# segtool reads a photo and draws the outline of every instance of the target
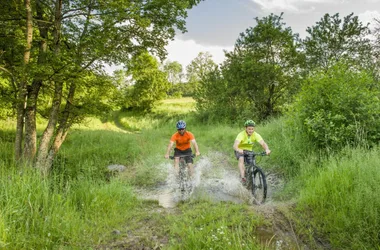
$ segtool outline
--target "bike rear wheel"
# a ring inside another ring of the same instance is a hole
[[[264,203],[267,196],[267,186],[266,177],[262,170],[259,168],[255,168],[252,173],[251,179],[252,177],[252,183],[251,187],[252,195],[254,196],[256,203],[260,204]]]

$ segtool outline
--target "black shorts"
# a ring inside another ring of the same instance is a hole
[[[185,159],[186,163],[193,163],[193,158],[191,157],[192,153],[192,149],[190,148],[189,148],[185,150],[179,150],[178,148],[174,148],[174,157],[186,156]]]
[[[250,164],[252,161],[252,157],[250,157],[244,154],[240,153],[236,151],[234,151],[235,155],[237,160],[239,160],[239,158],[244,157],[244,161],[246,164]]]

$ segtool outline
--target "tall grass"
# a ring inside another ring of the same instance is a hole
[[[109,130],[95,130],[90,123],[84,128],[76,128],[72,130],[58,155],[54,163],[51,176],[47,178],[42,178],[37,170],[29,167],[14,166],[12,158],[14,131],[10,124],[2,122],[1,127],[0,147],[1,151],[0,168],[0,248],[9,249],[86,249],[90,246],[95,246],[103,240],[104,236],[133,216],[133,213],[125,213],[126,210],[139,210],[141,203],[136,199],[128,182],[116,179],[106,183],[106,167],[111,164],[123,164],[133,169],[133,165],[140,157],[139,149],[133,146],[135,140],[126,133],[121,132],[116,128]]]
[[[308,183],[301,192],[299,203],[299,208],[303,211],[310,211],[306,216],[311,217],[310,223],[318,231],[328,237],[332,245],[337,248],[354,249],[380,249],[380,199],[379,195],[380,187],[380,183],[379,164],[380,160],[379,147],[371,150],[361,149],[348,149],[344,154],[329,158],[323,163],[324,167],[320,170],[319,174],[308,178]]]
[[[276,118],[278,119],[273,119],[266,123],[256,129],[263,137],[272,151],[270,158],[271,158],[269,165],[288,179],[297,176],[300,172],[305,160],[310,157],[315,153],[310,143],[295,130],[287,124],[285,118]]]
[[[123,183],[115,182],[105,185],[95,182],[90,179],[83,179],[79,181],[63,182],[58,175],[51,178],[42,178],[36,170],[28,168],[20,169],[1,165],[0,192],[1,219],[0,228],[0,247],[6,249],[53,249],[66,246],[70,249],[82,249],[86,246],[95,245],[104,231],[111,231],[112,227],[124,222],[126,218],[124,214],[125,209],[133,208],[138,205],[130,188]]]
[[[136,135],[131,135],[121,132],[105,130],[92,130],[74,129],[63,145],[53,166],[53,171],[56,173],[61,173],[67,176],[79,178],[90,178],[101,179],[106,175],[106,166],[115,164],[124,165],[133,168],[134,163],[138,161],[142,158],[139,147],[136,147]]]
[[[166,179],[166,169],[172,167],[172,162],[163,158],[171,135],[176,131],[175,124],[180,119],[186,120],[188,130],[194,133],[202,155],[206,156],[216,151],[225,155],[228,163],[238,173],[237,162],[234,156],[232,146],[237,134],[244,129],[242,125],[229,125],[210,122],[200,122],[193,112],[193,100],[169,100],[157,107],[152,114],[147,115],[128,113],[120,113],[115,116],[115,121],[102,122],[91,118],[83,125],[75,126],[68,136],[53,165],[52,176],[43,179],[35,169],[15,167],[13,160],[14,122],[0,121],[0,249],[87,249],[106,242],[113,228],[135,229],[152,219],[157,235],[170,234],[167,249],[258,249],[258,243],[255,237],[255,228],[265,223],[244,204],[216,203],[201,201],[180,204],[180,214],[166,217],[156,212],[157,203],[138,200],[133,193],[134,187],[149,186],[153,187]],[[377,170],[380,160],[379,147],[370,150],[352,149],[332,155],[321,156],[312,147],[310,142],[284,123],[284,119],[278,118],[257,126],[256,131],[261,134],[272,150],[271,156],[263,158],[261,165],[264,169],[281,173],[286,179],[285,192],[280,194],[282,200],[293,199],[298,205],[298,210],[290,211],[298,218],[302,218],[300,227],[308,228],[311,237],[321,233],[337,249],[379,249],[379,215],[380,201],[378,197],[380,178]],[[126,171],[118,178],[108,179],[107,166],[113,164],[126,165]],[[255,151],[262,151],[261,146],[255,145]]]

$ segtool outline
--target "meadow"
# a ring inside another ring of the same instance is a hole
[[[167,177],[156,166],[165,161],[164,154],[171,135],[175,132],[175,124],[178,119],[186,120],[189,130],[195,134],[202,156],[217,152],[226,156],[228,164],[235,167],[237,161],[233,158],[232,145],[237,133],[243,129],[239,121],[234,125],[200,123],[197,118],[192,99],[173,99],[162,102],[148,115],[118,112],[105,121],[90,117],[84,124],[73,127],[58,156],[49,178],[43,178],[34,168],[16,166],[13,161],[14,122],[10,120],[0,121],[0,249],[139,249],[143,246],[152,249],[272,249],[274,244],[260,241],[259,228],[271,228],[274,222],[267,218],[250,204],[239,204],[198,199],[180,202],[175,209],[164,209],[154,200],[140,199],[134,190],[141,188],[153,188]],[[380,187],[380,175],[378,171],[380,160],[379,148],[345,148],[342,152],[324,153],[317,151],[301,136],[286,125],[282,117],[257,125],[257,130],[269,144],[273,154],[264,162],[266,171],[276,172],[286,183],[283,189],[275,194],[271,207],[284,216],[283,221],[295,235],[297,242],[295,248],[324,249],[380,249],[380,199],[378,195]],[[106,168],[110,164],[126,165],[126,171],[112,178]]]

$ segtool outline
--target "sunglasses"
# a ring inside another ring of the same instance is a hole
[[[178,129],[176,130],[181,131],[186,130],[184,128],[182,129]]]

